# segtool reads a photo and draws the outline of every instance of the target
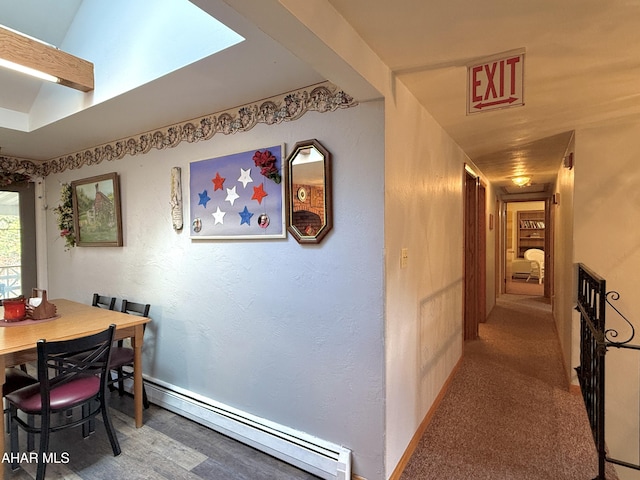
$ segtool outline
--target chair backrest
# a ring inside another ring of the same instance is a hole
[[[100,389],[105,393],[108,379],[108,368],[115,329],[115,325],[111,325],[108,329],[98,333],[74,339],[48,342],[44,339],[37,342],[38,365],[38,378],[40,382],[40,387],[43,409],[49,409],[49,393],[52,388],[57,388],[73,380],[83,377],[100,376]]]
[[[122,301],[121,312],[123,313],[134,314],[139,315],[144,317],[148,317],[149,312],[150,308],[150,304],[145,304],[133,302],[123,299]]]
[[[525,251],[524,256],[525,259],[531,261],[535,261],[539,263],[540,265],[544,265],[544,251],[539,249],[529,249]]]
[[[93,294],[92,306],[100,307],[101,308],[105,308],[109,310],[114,310],[115,306],[116,298],[114,297],[103,296],[96,293]]]

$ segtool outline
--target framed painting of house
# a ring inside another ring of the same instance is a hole
[[[77,246],[122,246],[123,242],[119,184],[118,174],[114,172],[71,182],[74,223]]]

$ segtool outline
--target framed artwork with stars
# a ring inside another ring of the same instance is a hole
[[[190,238],[195,239],[251,239],[284,238],[286,234],[286,225],[284,201],[284,183],[282,163],[284,154],[284,145],[277,145],[214,158],[190,162],[189,194],[190,216]]]

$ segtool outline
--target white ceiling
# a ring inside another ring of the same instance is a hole
[[[199,2],[204,10],[244,37],[245,41],[109,100],[100,103],[28,132],[0,128],[0,146],[2,155],[38,160],[46,160],[147,131],[207,115],[326,80],[314,70],[290,53],[237,13],[222,0],[204,0]],[[0,0],[0,23],[53,44],[61,44],[60,37],[68,27],[78,6],[71,2],[51,2],[47,0],[25,0],[18,3],[7,0]],[[23,111],[33,108],[35,98],[41,88],[54,88],[74,102],[81,103],[92,95],[73,91],[64,86],[47,84],[13,73],[0,71],[0,107]],[[116,31],[121,27],[116,18],[109,20],[108,27]],[[154,0],[147,0],[151,8],[155,6]],[[66,7],[71,9],[67,14],[61,13]],[[128,15],[125,10],[118,15]],[[202,42],[211,41],[205,37]],[[59,31],[51,25],[56,24]]]
[[[531,2],[507,0],[393,0],[329,0],[396,74],[489,178],[496,184],[505,185],[521,164],[532,174],[532,181],[539,184],[551,181],[560,166],[569,137],[565,132],[607,123],[632,121],[638,123],[640,108],[640,2],[635,0],[538,0]],[[521,48],[525,48],[525,106],[466,116],[466,66],[469,61]]]
[[[525,168],[538,186],[552,181],[560,165],[573,130],[638,121],[640,114],[640,0],[539,0],[527,3],[510,0],[328,0],[413,93],[494,184],[506,185],[517,168]],[[192,0],[196,4],[245,37],[247,41],[122,96],[28,134],[0,129],[1,154],[44,160],[123,137],[222,110],[331,78],[327,49],[318,47],[318,62],[323,62],[322,76],[264,34],[267,22],[280,22],[285,11],[277,0]],[[474,60],[518,49],[525,49],[525,106],[466,116],[466,65]],[[52,38],[63,34],[64,25],[73,13],[74,3],[43,0],[0,1],[0,24],[9,15],[24,18],[25,25],[33,22],[33,30],[15,26],[32,35],[45,30]],[[28,102],[31,94],[4,88],[6,77],[0,75],[0,107]],[[309,42],[308,30],[291,28],[278,34]],[[61,5],[72,5],[66,20]],[[253,25],[237,13],[234,8],[252,18]]]

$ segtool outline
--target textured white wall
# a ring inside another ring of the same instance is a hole
[[[282,3],[385,97],[385,204],[384,209],[385,299],[385,412],[384,465],[380,471],[355,471],[369,480],[390,478],[405,450],[462,354],[463,195],[462,186],[464,162],[469,159],[426,111],[353,30],[326,1],[287,0]],[[408,250],[408,264],[406,269],[400,269],[400,253],[405,246]],[[494,248],[495,235],[488,235],[487,251]],[[487,189],[487,206],[494,202],[493,189]],[[487,277],[488,291],[494,283],[493,277]],[[487,304],[488,311],[495,302],[493,298]],[[489,262],[495,257],[489,253]]]
[[[468,160],[461,150],[382,62],[326,0],[279,0],[282,4],[361,76],[385,97],[384,218],[384,235],[385,275],[385,356],[384,371],[386,404],[384,422],[384,464],[378,469],[354,469],[356,473],[370,480],[386,479],[393,473],[409,443],[462,354],[462,291],[463,255],[462,244],[463,210],[462,183],[464,162]],[[342,69],[332,69],[318,60],[318,66],[324,66],[327,77],[346,88],[337,78],[346,78]],[[400,269],[400,252],[408,247],[408,264],[406,269]],[[315,55],[301,46],[295,52],[302,57]],[[494,192],[488,188],[487,204],[494,202]],[[494,248],[494,235],[488,237],[487,250]],[[486,306],[489,310],[495,302],[492,298]],[[488,285],[493,285],[493,278],[487,278]]]
[[[608,126],[576,131],[574,222],[575,261],[583,263],[607,280],[607,289],[620,292],[620,300],[614,303],[634,324],[638,333],[640,325],[640,296],[637,289],[640,281],[640,225],[638,221],[640,209],[640,169],[638,165],[640,146],[637,140],[638,124],[637,118],[630,116],[619,122],[613,122]],[[611,457],[631,462],[639,462],[640,441],[638,437],[640,422],[638,417],[640,356],[637,352],[610,349],[607,355],[607,426],[606,441]],[[621,339],[628,338],[630,331],[616,316],[612,309],[607,309],[607,327],[619,330]],[[620,479],[640,479],[640,472],[619,468]],[[633,344],[640,344],[637,332]]]
[[[387,478],[392,472],[462,354],[463,230],[463,198],[462,183],[465,154],[398,81],[394,100],[386,103],[385,247],[386,255],[386,396]],[[401,269],[400,255],[402,248],[408,248],[408,268]]]
[[[557,203],[550,205],[554,219],[554,248],[553,252],[554,270],[554,294],[552,298],[553,312],[563,357],[565,372],[570,382],[577,384],[577,379],[574,368],[579,362],[579,326],[575,320],[576,290],[575,266],[573,262],[574,196],[574,177],[575,169],[569,169],[559,166],[558,174],[555,189],[558,199]],[[567,153],[574,151],[574,141],[572,140]]]
[[[499,278],[500,266],[496,264],[501,261],[503,254],[496,252],[496,243],[500,225],[500,214],[496,209],[496,189],[490,184],[486,184],[486,222],[486,290],[485,294],[486,308],[486,315],[489,316],[496,303],[496,298],[499,291]],[[493,215],[493,229],[489,229],[490,221],[489,215]]]
[[[363,475],[382,470],[384,442],[383,220],[384,216],[384,123],[382,102],[374,102],[329,114],[309,113],[297,121],[277,126],[259,125],[247,133],[230,136],[216,135],[212,140],[74,170],[46,178],[48,208],[47,221],[49,298],[64,297],[88,303],[93,292],[150,303],[153,322],[148,326],[144,352],[145,374],[258,416],[345,446],[354,451],[354,468]],[[183,167],[183,198],[188,199],[188,162],[283,143],[291,148],[296,141],[317,138],[333,155],[334,227],[320,245],[301,246],[292,238],[264,241],[190,241],[187,231],[176,233],[172,229],[169,204],[171,166]],[[65,253],[63,240],[58,234],[52,209],[59,203],[59,183],[115,171],[120,174],[124,236],[124,248],[77,247]]]

